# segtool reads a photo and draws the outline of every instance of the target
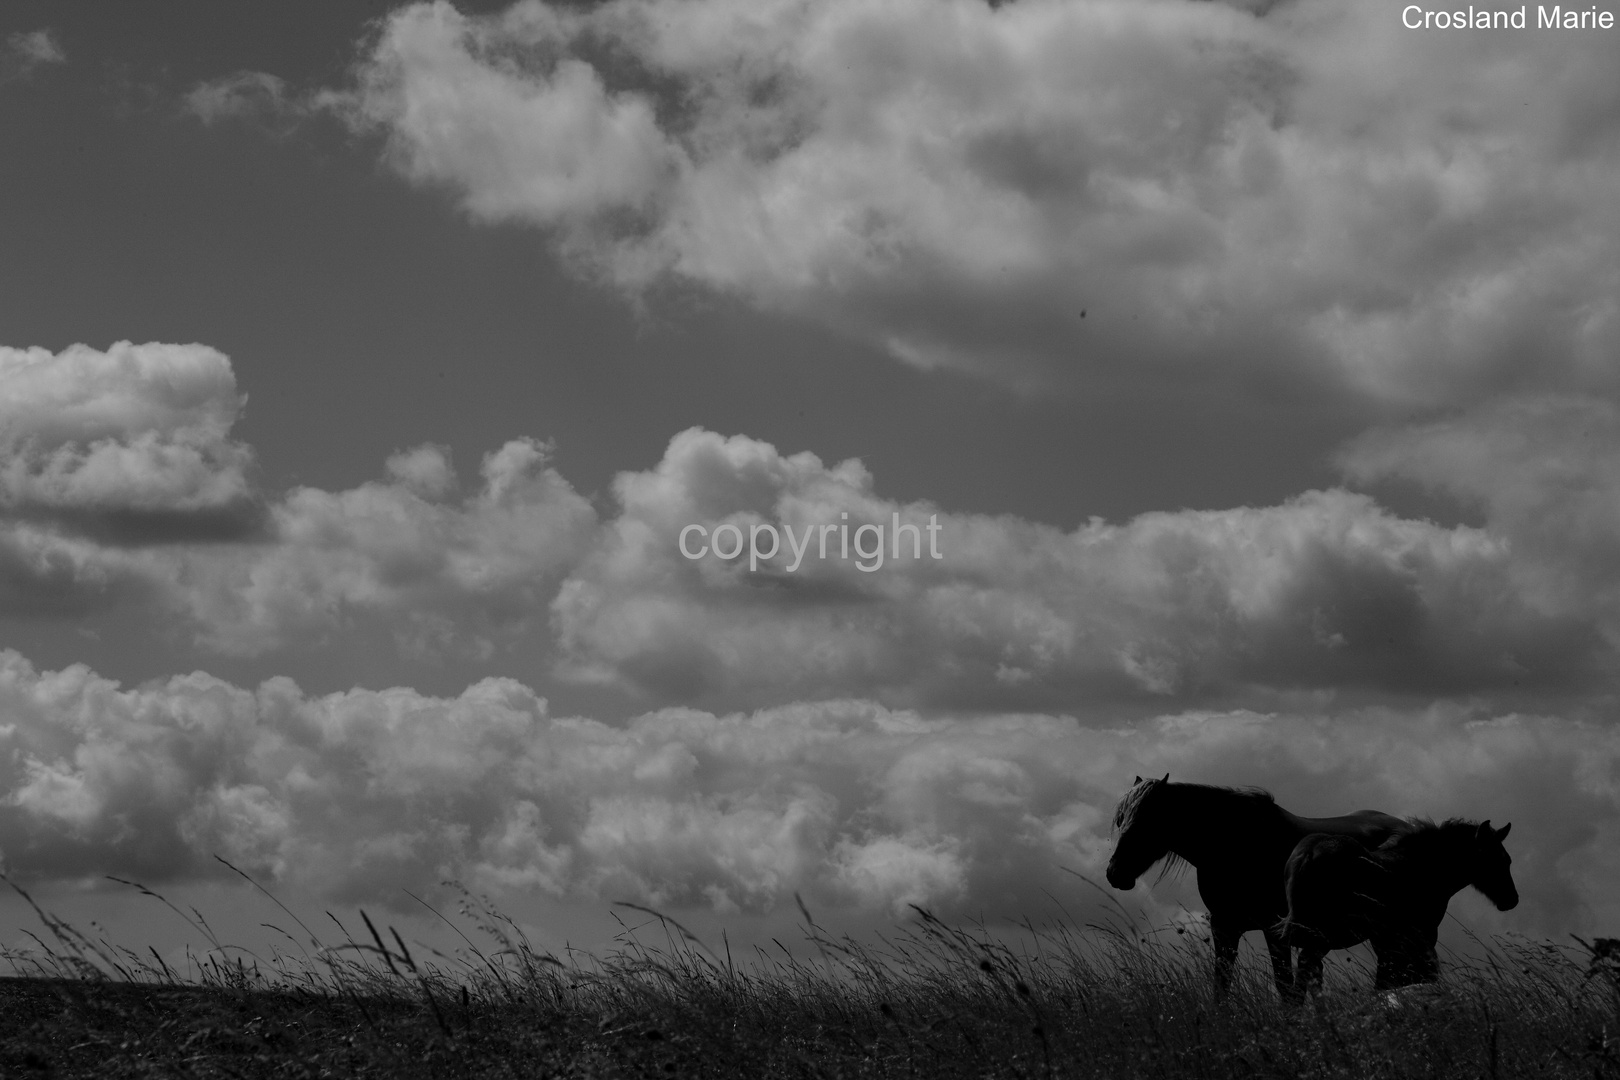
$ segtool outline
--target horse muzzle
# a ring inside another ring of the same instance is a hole
[[[1110,862],[1105,872],[1106,881],[1114,888],[1127,891],[1134,887],[1136,880],[1136,875],[1129,875]]]

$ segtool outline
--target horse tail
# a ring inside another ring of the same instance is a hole
[[[1311,927],[1301,921],[1291,906],[1288,913],[1269,928],[1270,932],[1291,946],[1302,947],[1317,943],[1322,939],[1322,935]]]
[[[1327,838],[1319,833],[1301,839],[1288,858],[1284,870],[1284,888],[1286,903],[1286,915],[1271,927],[1272,932],[1289,945],[1301,947],[1319,943],[1323,935],[1300,920],[1304,909],[1309,906],[1310,874],[1308,868],[1318,843]]]

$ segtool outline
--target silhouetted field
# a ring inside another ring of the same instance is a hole
[[[464,946],[451,956],[408,944],[386,927],[333,924],[340,940],[326,943],[295,918],[285,934],[290,951],[257,958],[215,942],[203,916],[183,913],[211,943],[181,973],[155,954],[91,938],[46,913],[36,949],[5,954],[19,978],[0,979],[0,1076],[377,1077],[1411,1077],[1620,1077],[1620,947],[1607,939],[1568,948],[1510,940],[1483,945],[1483,960],[1450,958],[1442,985],[1375,995],[1367,972],[1339,967],[1324,995],[1300,1008],[1284,1007],[1259,970],[1243,972],[1228,1002],[1214,1001],[1202,942],[1125,927],[1032,926],[1015,937],[949,926],[921,911],[914,922],[871,942],[831,939],[807,919],[799,957],[780,946],[736,958],[643,908],[609,955],[556,957],[534,947],[510,920],[470,895],[452,924]]]

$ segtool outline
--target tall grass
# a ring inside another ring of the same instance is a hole
[[[363,913],[346,923],[328,912],[319,933],[284,908],[291,926],[272,926],[284,943],[261,956],[219,943],[201,912],[170,907],[208,943],[180,965],[77,929],[34,906],[45,930],[28,949],[0,953],[26,981],[6,984],[12,996],[50,988],[55,1018],[0,1046],[0,1069],[41,1060],[58,1075],[106,1075],[82,1049],[105,1050],[117,1033],[130,1072],[176,1070],[188,1075],[598,1075],[1010,1077],[1483,1077],[1620,1075],[1620,942],[1606,939],[1564,947],[1512,938],[1479,943],[1478,956],[1449,956],[1443,984],[1385,995],[1369,991],[1370,972],[1340,963],[1322,994],[1301,1007],[1283,1005],[1260,970],[1242,969],[1228,999],[1215,1000],[1206,941],[1186,927],[1147,932],[1125,920],[1079,927],[1068,919],[1014,930],[950,925],[922,910],[892,932],[866,941],[826,933],[803,906],[803,940],[796,951],[777,941],[735,956],[727,940],[704,942],[666,914],[621,904],[622,931],[606,954],[550,954],[486,900],[466,892],[450,916],[422,903],[455,932],[460,946],[448,953],[407,942]],[[183,1002],[145,1013],[128,1000]]]

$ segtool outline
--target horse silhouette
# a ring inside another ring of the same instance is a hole
[[[1298,982],[1302,992],[1320,989],[1326,952],[1369,941],[1379,957],[1374,987],[1384,989],[1439,980],[1436,940],[1450,897],[1471,884],[1503,911],[1516,907],[1519,897],[1510,872],[1511,859],[1502,843],[1512,825],[1493,830],[1490,823],[1454,818],[1440,824],[1414,818],[1409,827],[1370,850],[1341,836],[1313,835],[1301,839],[1287,861],[1284,880],[1289,913],[1275,929],[1288,943],[1301,948]]]
[[[1153,864],[1168,856],[1165,873],[1181,862],[1196,868],[1199,894],[1208,911],[1214,948],[1217,992],[1224,995],[1229,987],[1240,938],[1255,928],[1264,933],[1278,993],[1287,999],[1296,996],[1291,950],[1278,928],[1287,911],[1283,872],[1299,841],[1313,834],[1340,836],[1359,846],[1373,847],[1411,826],[1407,820],[1369,809],[1338,817],[1304,818],[1281,808],[1267,791],[1170,782],[1168,773],[1163,779],[1137,780],[1115,810],[1114,825],[1120,834],[1105,874],[1110,886],[1128,890]]]

